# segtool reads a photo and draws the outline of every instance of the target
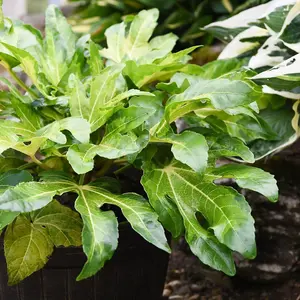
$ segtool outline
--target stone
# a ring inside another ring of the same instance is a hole
[[[166,298],[170,296],[172,294],[172,290],[168,289],[164,289],[163,292],[163,297],[167,297]]]
[[[200,292],[202,288],[200,285],[196,284],[191,284],[190,287],[191,291],[196,292]]]
[[[190,290],[188,285],[184,285],[180,287],[176,292],[176,294],[181,295],[185,295],[190,293]]]
[[[175,295],[174,296],[170,296],[169,299],[170,300],[184,300],[184,297],[183,296]]]
[[[196,294],[188,298],[188,300],[200,300],[200,294]]]
[[[167,284],[167,286],[173,288],[171,289],[177,288],[182,285],[182,282],[178,280],[174,280],[170,282]]]

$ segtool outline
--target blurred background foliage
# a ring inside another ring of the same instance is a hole
[[[200,29],[206,25],[214,21],[223,19],[229,16],[247,8],[268,2],[270,0],[167,0],[79,0],[69,0],[74,4],[78,4],[69,20],[73,26],[74,30],[79,33],[90,33],[95,42],[102,44],[105,39],[104,33],[107,28],[112,25],[118,23],[124,18],[141,10],[155,7],[160,10],[160,14],[159,25],[156,30],[155,34],[160,35],[168,32],[172,32],[179,36],[180,40],[177,44],[177,50],[196,44],[207,45],[211,45],[213,41],[213,37]]]

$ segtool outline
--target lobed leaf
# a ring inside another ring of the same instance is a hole
[[[160,166],[153,164],[144,165],[144,173],[142,183],[146,191],[151,202],[162,201],[159,199],[167,199],[175,204],[179,202],[183,202],[183,207],[189,207],[194,213],[199,212],[203,215],[219,241],[224,244],[232,250],[239,252],[248,258],[252,258],[256,256],[256,251],[254,235],[254,221],[250,213],[250,208],[244,198],[232,189],[215,185],[211,183],[204,182],[195,172],[174,160],[171,163]],[[209,261],[211,266],[216,267],[213,261]],[[232,273],[227,269],[222,269],[226,273]],[[164,226],[169,227],[166,223],[162,220]],[[160,215],[160,209],[156,211]],[[217,266],[220,270],[222,266]]]
[[[274,176],[258,168],[253,167],[244,165],[236,164],[229,164],[213,169],[205,175],[208,180],[214,180],[224,178],[234,178],[236,182],[240,187],[256,191],[267,197],[270,201],[274,202],[278,200],[278,188]]]
[[[117,228],[117,220],[112,211],[104,212],[98,209],[105,203],[115,205],[121,208],[124,215],[131,225],[133,229],[139,233],[145,239],[156,246],[168,252],[170,251],[164,233],[163,228],[157,220],[157,215],[151,208],[147,201],[140,196],[135,194],[130,194],[116,195],[102,188],[95,186],[83,186],[80,191],[79,197],[76,202],[76,208],[80,213],[83,219],[84,224],[83,237],[83,247],[88,259],[82,271],[77,279],[80,280],[92,276],[103,267],[104,263],[111,258],[117,246],[118,233]]]

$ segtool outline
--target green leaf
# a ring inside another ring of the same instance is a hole
[[[159,220],[167,230],[171,232],[173,237],[176,238],[182,234],[184,229],[183,224],[183,220],[178,208],[174,202],[169,200],[166,196],[167,194],[160,196],[156,195],[158,191],[163,188],[169,190],[170,186],[167,181],[163,184],[168,184],[163,187],[158,183],[159,177],[157,181],[155,178],[156,173],[153,169],[151,172],[152,164],[150,166],[148,162],[143,167],[144,173],[141,182],[148,196],[151,205],[158,214],[159,216]]]
[[[20,66],[22,69],[29,77],[32,81],[37,87],[41,88],[39,80],[38,69],[38,63],[36,59],[28,52],[12,45],[7,44],[3,42],[0,43],[6,48],[6,49],[10,51],[15,58],[20,62]]]
[[[31,26],[26,24],[26,25],[19,21],[14,22],[6,20],[5,25],[1,33],[1,41],[5,43],[19,48],[28,52],[35,57],[42,46],[42,36],[40,32],[36,29]],[[19,61],[12,56],[13,54],[4,46],[0,45],[0,54],[1,60],[6,62],[11,69],[19,65]]]
[[[272,68],[257,75],[252,78],[255,82],[263,85],[263,92],[270,94],[276,94],[288,98],[298,100],[299,98],[299,93],[298,88],[300,79],[299,74],[298,65],[299,67],[300,54],[297,54]]]
[[[185,231],[185,238],[189,245],[191,250],[203,263],[223,272],[230,276],[235,275],[235,268],[231,250],[224,245],[219,242],[213,234],[203,228],[199,223],[195,215],[195,211],[189,207],[185,205],[183,201],[174,197],[174,200],[179,209],[184,221]]]
[[[263,119],[258,116],[255,116],[255,119],[246,115],[239,115],[235,116],[230,116],[222,120],[218,119],[213,116],[207,117],[205,120],[214,130],[220,133],[225,133],[237,138],[241,140],[245,143],[249,143],[253,141],[258,139],[271,140],[277,140],[278,136]]]
[[[80,280],[92,276],[103,267],[105,261],[111,258],[117,246],[118,233],[117,228],[117,220],[112,211],[104,212],[98,209],[105,203],[115,205],[120,207],[124,215],[131,225],[134,230],[151,243],[164,250],[169,252],[169,248],[164,233],[163,228],[157,220],[157,215],[151,208],[147,201],[140,196],[135,194],[116,195],[104,189],[94,186],[83,186],[80,191],[79,197],[76,202],[76,208],[80,213],[84,222],[83,239],[83,249],[89,259],[77,279]]]
[[[151,49],[149,53],[146,54],[139,59],[139,63],[142,64],[147,64],[151,63],[157,59],[160,59],[171,53],[178,39],[178,37],[172,33],[170,33],[165,35],[161,36],[154,37],[154,38],[150,40],[149,45],[150,49]]]
[[[298,123],[297,119],[299,115],[296,107],[294,112],[290,103],[286,103],[288,104],[276,110],[269,108],[265,109],[260,112],[260,117],[266,121],[273,131],[277,133],[277,138],[272,140],[263,140],[261,139],[253,141],[249,146],[251,151],[254,153],[256,161],[264,157],[280,150],[290,145],[296,141],[297,137],[297,133]],[[292,125],[294,118],[296,122],[294,129]]]
[[[152,9],[150,10],[144,10],[139,13],[133,20],[131,24],[128,36],[129,46],[128,44],[129,53],[126,53],[130,59],[131,58],[136,57],[143,49],[150,38],[157,24],[157,20],[159,15],[158,9]]]
[[[134,129],[141,125],[155,113],[154,109],[148,107],[144,108],[140,106],[129,106],[131,107],[121,109],[115,114],[113,116],[107,124],[106,128],[106,132],[100,144],[98,145],[74,145],[70,147],[67,153],[67,158],[76,173],[83,174],[93,169],[93,160],[96,155],[110,159],[114,159],[140,151],[144,145],[140,141],[139,137],[133,132]],[[143,138],[142,134],[141,138]]]
[[[171,150],[173,153],[175,158],[185,164],[192,168],[195,172],[202,173],[205,169],[207,165],[208,155],[208,146],[204,136],[198,133],[191,131],[185,131],[180,134],[170,134],[165,137],[161,137],[157,139],[157,142],[164,142],[172,144]]]
[[[56,247],[62,246],[66,247],[73,246],[81,246],[81,238],[82,222],[78,214],[67,207],[61,205],[58,201],[54,200],[40,210],[32,213],[32,217],[34,225],[39,225],[47,228],[48,233],[53,243]]]
[[[208,152],[208,147],[205,138],[200,134],[190,131],[185,131],[179,135],[175,135],[172,141],[173,145],[171,149],[176,159],[186,164],[190,167],[195,171],[199,173],[203,172],[207,166]]]
[[[94,162],[93,159],[96,154],[94,150],[96,146],[90,144],[86,145],[81,144],[77,145],[76,144],[69,147],[67,154],[67,159],[75,172],[78,174],[84,174],[92,170],[94,166]]]
[[[278,200],[278,188],[276,182],[273,175],[258,168],[253,167],[244,165],[236,164],[228,164],[218,168],[214,168],[211,172],[206,173],[207,179],[212,180],[224,178],[235,178],[236,182],[240,187],[252,190],[258,192],[267,197],[270,201],[274,202]]]
[[[66,72],[68,68],[68,63],[70,63],[73,56],[75,52],[75,48],[77,37],[73,32],[71,26],[70,26],[60,10],[54,5],[50,5],[46,11],[46,19],[45,17],[46,29],[45,27],[46,34],[44,51],[47,54],[43,56],[44,59],[42,60],[44,71],[49,79],[54,85],[58,85],[63,76]]]
[[[247,258],[253,258],[256,254],[256,250],[254,234],[254,221],[250,213],[250,208],[243,196],[239,194],[231,188],[217,186],[211,183],[204,182],[201,177],[192,170],[177,161],[173,160],[170,164],[166,163],[162,166],[155,164],[148,164],[144,166],[144,173],[142,183],[147,193],[151,203],[163,199],[165,200],[167,195],[168,201],[178,206],[177,202],[181,203],[185,206],[189,207],[194,213],[199,212],[204,216],[209,226],[213,231],[218,240],[232,250],[240,252]],[[160,215],[160,209],[156,212]],[[229,270],[221,270],[226,273]]]
[[[128,59],[129,60],[134,59],[136,60],[148,53],[147,52],[151,51],[148,42],[157,24],[157,20],[159,15],[158,9],[153,9],[149,10],[144,10],[138,13],[134,18],[130,26],[129,32],[125,36],[125,23],[123,23],[111,26],[105,33],[107,40],[108,48],[100,51],[101,55],[108,59],[112,60],[115,63],[119,63],[123,61]]]
[[[125,47],[124,49],[125,41],[125,23],[119,23],[121,24],[116,24],[108,28],[105,32],[106,39],[108,47],[109,48],[102,49],[100,52],[102,56],[113,61],[117,63],[120,63],[125,55]]]
[[[66,144],[67,140],[66,136],[60,131],[66,130],[70,131],[75,138],[79,141],[83,143],[88,143],[90,136],[90,126],[88,122],[84,119],[77,117],[71,117],[56,121],[55,121],[44,127],[38,130],[36,133],[37,136],[46,138],[51,140],[59,144]]]
[[[224,75],[225,74],[235,71],[239,69],[244,65],[245,65],[245,60],[240,59],[236,58],[233,58],[229,59],[221,59],[210,62],[201,67],[204,73],[200,74],[202,78],[209,79],[213,79],[218,78]]]
[[[15,212],[28,212],[36,210],[41,208],[45,206],[50,203],[55,195],[60,195],[66,192],[72,191],[76,187],[73,182],[62,180],[61,181],[51,182],[31,182],[21,183],[15,187],[7,189],[0,197],[0,210],[5,210]]]
[[[0,77],[0,81],[6,85],[9,89],[12,95],[13,96],[21,102],[26,103],[31,103],[33,101],[29,96],[21,94],[21,93],[14,84],[10,82],[7,78],[3,77]]]
[[[114,114],[107,124],[106,130],[106,134],[104,135],[103,140],[109,137],[114,135],[116,133],[127,133],[143,124],[147,120],[155,113],[154,107],[145,107],[132,105],[127,108],[123,108]],[[149,98],[150,102],[152,100],[150,96]]]
[[[204,101],[210,100],[212,104],[215,108],[220,109],[232,108],[237,106],[249,104],[261,95],[255,91],[246,83],[242,81],[231,80],[225,79],[203,80],[199,79],[197,83],[190,86],[186,91],[181,94],[174,96],[168,103],[166,108],[167,112],[174,106],[191,101]]]
[[[71,74],[69,78],[69,86],[71,90],[71,92],[69,100],[70,112],[72,117],[79,117],[84,119],[88,119],[90,111],[90,101],[88,97],[87,98],[86,87],[81,81],[75,74]]]
[[[90,56],[88,62],[91,69],[91,72],[93,76],[96,76],[100,74],[103,68],[103,62],[101,57],[100,54],[98,46],[94,42],[90,40],[89,43],[89,54]]]
[[[191,52],[198,47],[192,47],[187,49],[180,51],[176,53],[170,53],[164,58],[156,60],[151,64],[140,64],[132,60],[126,61],[126,66],[123,71],[124,76],[129,77],[134,84],[139,88],[153,82],[160,81],[165,81],[171,78],[176,72],[180,71],[185,68],[186,62],[191,59],[187,54]]]
[[[30,104],[23,103],[15,98],[13,97],[11,98],[12,106],[14,109],[16,114],[20,119],[26,128],[31,129],[29,130],[35,131],[42,127],[43,123],[41,116],[36,112]]]
[[[106,122],[118,108],[119,104],[127,98],[137,95],[152,95],[149,93],[136,90],[132,90],[126,91],[125,83],[120,74],[123,68],[122,64],[106,68],[100,72],[100,74],[93,78],[91,83],[90,98],[87,97],[85,88],[78,79],[71,78],[70,86],[74,88],[69,101],[71,114],[74,117],[80,117],[86,119],[90,123],[92,131],[93,132],[106,123]]]
[[[137,106],[149,109],[149,113],[151,111],[155,112],[146,120],[145,121],[145,126],[147,130],[149,130],[155,125],[160,122],[163,117],[164,113],[163,101],[165,96],[163,93],[158,92],[150,96],[136,96],[131,98],[129,102],[131,107],[132,106]]]
[[[11,285],[18,283],[36,271],[40,269],[45,265],[53,251],[53,244],[47,233],[47,229],[40,225],[36,225],[29,220],[24,216],[19,216],[13,223],[9,225],[5,233],[4,244],[4,249],[7,265],[8,275],[9,279],[8,284]]]
[[[76,201],[75,208],[81,215],[84,225],[82,235],[82,239],[83,249],[88,259],[77,279],[80,280],[87,278],[95,274],[103,267],[105,262],[111,258],[117,247],[118,241],[118,222],[113,212],[111,211],[103,212],[98,208],[103,204],[100,198],[95,199],[94,194],[90,192],[86,192],[81,191]]]
[[[9,171],[13,169],[16,169],[21,166],[27,163],[22,160],[14,157],[6,157],[2,156],[1,158],[0,156],[0,173]]]
[[[81,246],[81,236],[82,222],[78,214],[69,208],[65,207],[55,200],[50,203],[41,209],[29,214],[20,216],[11,224],[8,227],[5,234],[4,245],[5,254],[8,266],[9,284],[16,284],[36,271],[42,268],[46,263],[53,250],[53,246]]]
[[[33,180],[33,178],[31,174],[28,171],[24,170],[11,170],[0,174],[0,191],[1,191],[9,187],[10,186],[15,186],[22,182],[29,182]]]
[[[5,211],[1,210],[0,213],[0,230],[1,230],[11,223],[13,222],[13,220],[19,215],[18,211],[17,213],[15,212]]]
[[[253,153],[250,150],[240,139],[226,135],[217,134],[217,136],[207,136],[206,139],[208,143],[209,147],[209,154],[216,158],[225,157],[238,157],[242,158],[245,162],[251,163],[254,163],[255,161]]]
[[[0,191],[2,192],[4,191],[11,186],[15,186],[22,182],[27,182],[32,181],[33,178],[29,172],[24,170],[18,171],[20,170],[10,170],[6,172],[1,174],[0,175]],[[7,211],[0,210],[0,230],[1,230],[13,221],[19,214],[19,212],[15,212]]]
[[[115,205],[120,207],[125,217],[131,225],[135,231],[136,231],[145,239],[159,248],[168,252],[170,251],[164,232],[163,228],[159,222],[157,221],[158,217],[156,213],[152,209],[148,202],[141,196],[137,194],[132,193],[128,193],[121,195],[117,195],[107,192],[108,191],[92,186],[90,186],[85,189],[93,192],[95,197],[97,197],[105,203]]]

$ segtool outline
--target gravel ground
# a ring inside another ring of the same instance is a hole
[[[300,300],[300,273],[295,273],[283,282],[277,282],[269,284],[259,284],[245,281],[238,277],[231,278],[219,272],[214,271],[207,268],[200,263],[198,259],[191,254],[187,254],[179,250],[175,248],[170,259],[168,274],[163,295],[163,300],[251,300]]]

